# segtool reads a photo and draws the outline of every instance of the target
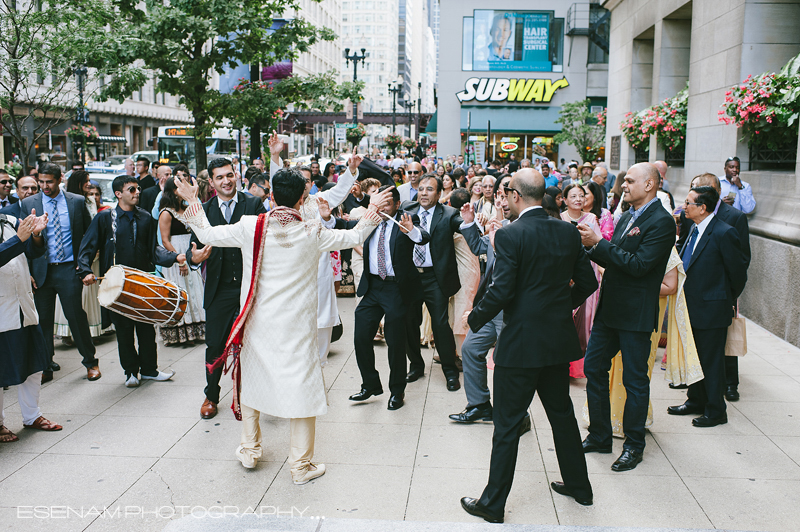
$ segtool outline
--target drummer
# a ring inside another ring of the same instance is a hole
[[[117,207],[99,213],[92,221],[82,240],[78,260],[80,277],[86,286],[97,282],[91,268],[94,256],[100,250],[100,276],[104,275],[112,265],[117,264],[131,267],[147,272],[153,272],[156,264],[166,267],[172,266],[176,262],[185,263],[185,253],[171,253],[156,243],[157,224],[150,214],[138,206],[141,189],[138,181],[134,176],[120,175],[113,180],[112,189],[118,201]],[[144,380],[167,381],[174,375],[174,371],[166,372],[159,371],[157,363],[156,333],[154,325],[135,321],[123,315],[103,308],[104,326],[107,318],[115,325],[120,363],[125,372],[125,386],[130,387],[140,386],[140,376]],[[138,353],[134,344],[134,332],[138,340]]]

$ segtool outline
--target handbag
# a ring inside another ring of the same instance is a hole
[[[339,319],[340,323],[339,324],[334,326],[332,330],[331,341],[332,342],[334,342],[338,340],[342,337],[343,333],[343,325]]]
[[[731,324],[728,328],[725,349],[725,356],[744,356],[747,352],[746,323],[745,318],[738,317],[738,307],[735,316],[732,320]]]

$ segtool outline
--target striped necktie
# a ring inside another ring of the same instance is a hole
[[[63,248],[63,239],[62,230],[60,222],[60,217],[58,209],[58,203],[56,199],[51,199],[50,201],[53,208],[52,217],[53,215],[53,240],[56,251],[55,262],[64,262],[66,258]]]
[[[414,262],[417,267],[422,267],[425,261],[426,256],[425,245],[415,245],[414,254]],[[428,225],[427,221],[428,213],[427,211],[423,210],[420,225],[421,228],[426,231],[428,230]]]

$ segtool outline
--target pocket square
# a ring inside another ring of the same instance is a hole
[[[628,233],[626,236],[631,237],[635,236],[640,234],[640,229],[637,227],[633,227]]]

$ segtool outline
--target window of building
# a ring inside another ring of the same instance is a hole
[[[590,30],[587,63],[603,63],[607,64],[609,60],[607,49],[610,37],[610,17],[605,16],[608,12],[607,10],[598,5],[592,4],[590,7]]]

